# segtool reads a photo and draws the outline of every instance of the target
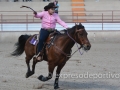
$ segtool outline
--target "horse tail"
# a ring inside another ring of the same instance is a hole
[[[11,55],[14,56],[20,56],[24,51],[25,44],[28,39],[31,35],[22,35],[18,38],[18,42],[16,43],[15,44],[16,48],[12,53]]]

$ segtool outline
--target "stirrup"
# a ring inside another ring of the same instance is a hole
[[[42,56],[39,56],[37,57],[36,58],[37,61],[42,61]]]
[[[40,52],[36,55],[34,56],[36,57],[40,56],[41,53]]]
[[[35,57],[37,61],[42,61],[43,58],[42,57],[41,53],[39,52]],[[41,60],[38,59],[39,57],[40,59]]]

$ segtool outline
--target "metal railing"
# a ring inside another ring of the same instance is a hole
[[[104,27],[104,23],[120,23],[120,10],[113,10],[115,11],[107,10],[100,10],[102,11],[98,10],[100,11],[91,11],[79,12],[63,11],[59,11],[59,16],[60,14],[61,19],[67,23],[73,23],[77,22],[78,24],[78,22],[85,23],[101,23],[102,25],[102,31]],[[3,29],[3,24],[11,24],[9,23],[20,24],[20,23],[23,24],[23,22],[26,26],[26,31],[28,28],[28,24],[31,23],[40,23],[41,21],[40,19],[36,18],[35,19],[31,11],[0,11],[1,15],[0,13],[0,18],[1,32]],[[120,28],[119,26],[118,28]]]

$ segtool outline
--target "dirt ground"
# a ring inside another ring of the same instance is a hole
[[[120,43],[107,43],[103,42],[105,43],[91,43],[92,45],[91,50],[86,53],[85,51],[83,55],[81,55],[78,53],[77,53],[68,61],[64,67],[61,72],[61,77],[59,82],[59,86],[60,86],[59,90],[69,90],[67,89],[73,90],[77,89],[78,90],[120,90]],[[53,90],[53,86],[55,77],[55,72],[54,70],[54,75],[52,79],[48,81],[44,82],[39,81],[37,78],[40,74],[41,75],[47,76],[48,71],[48,67],[47,62],[43,61],[44,62],[37,63],[36,67],[36,71],[34,75],[28,78],[25,78],[26,70],[27,72],[27,67],[25,61],[25,54],[23,54],[19,57],[14,57],[10,56],[10,53],[14,50],[13,45],[14,47],[14,43],[0,43],[0,90],[35,90],[39,89],[44,90]],[[74,51],[76,48],[76,46],[74,46]]]

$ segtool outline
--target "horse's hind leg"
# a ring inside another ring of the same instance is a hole
[[[26,62],[27,66],[28,70],[27,68],[26,78],[28,78],[30,76],[34,74],[30,69],[30,64],[29,64],[31,59],[33,58],[31,57],[26,56]]]
[[[33,60],[32,71],[34,74],[35,72],[35,66],[38,61],[37,62],[36,57],[34,57]]]

